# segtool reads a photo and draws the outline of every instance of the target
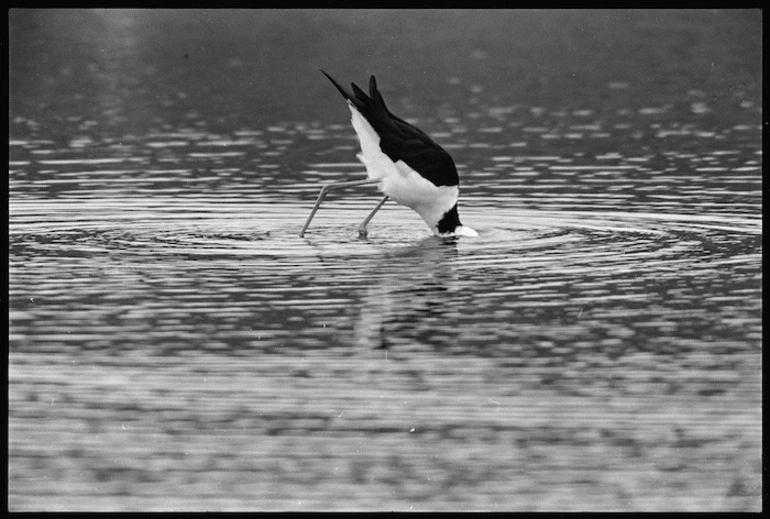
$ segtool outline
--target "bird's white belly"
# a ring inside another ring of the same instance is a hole
[[[409,207],[418,212],[431,228],[437,225],[439,220],[457,203],[459,191],[458,186],[437,186],[420,175],[401,160],[394,164],[398,174],[383,177],[381,188],[383,192],[400,204]]]

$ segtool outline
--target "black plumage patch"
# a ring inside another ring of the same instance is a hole
[[[355,83],[351,83],[353,93],[348,92],[331,76],[322,70],[321,72],[329,79],[345,99],[349,100],[371,125],[380,137],[380,148],[393,162],[402,161],[436,186],[456,186],[460,184],[456,167],[450,155],[423,132],[409,123],[392,114],[387,108],[381,95],[377,88],[375,77],[371,75],[369,85],[369,97]]]
[[[445,213],[441,220],[438,223],[438,233],[442,234],[454,232],[456,228],[462,225],[459,219],[459,216],[457,208],[457,203],[449,211]]]

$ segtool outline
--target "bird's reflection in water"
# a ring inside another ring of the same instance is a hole
[[[460,314],[458,300],[449,295],[458,288],[457,259],[457,239],[438,238],[434,236],[426,239],[416,245],[403,248],[384,254],[371,269],[371,284],[364,289],[359,312],[353,327],[354,343],[358,346],[387,349],[396,346],[407,346],[417,344],[434,344],[442,342],[448,338],[445,331],[454,329]],[[435,330],[445,330],[436,335]]]

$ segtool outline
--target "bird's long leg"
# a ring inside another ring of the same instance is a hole
[[[366,218],[359,226],[359,237],[367,237],[367,231],[366,227],[373,217],[389,198],[386,194],[379,202],[377,205]]]
[[[366,179],[364,180],[350,181],[328,184],[322,187],[316,202],[308,218],[299,235],[300,237],[304,236],[305,232],[323,200],[328,192],[335,189],[363,185],[375,184],[380,182],[380,180],[374,179]]]

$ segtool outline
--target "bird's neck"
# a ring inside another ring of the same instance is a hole
[[[434,232],[437,234],[449,234],[454,233],[456,229],[462,225],[459,218],[456,202],[450,210],[444,213],[443,217],[439,220],[434,228]]]
[[[434,234],[441,236],[468,236],[475,237],[479,234],[474,230],[464,225],[460,222],[456,203],[450,210],[445,213],[443,217],[439,220],[438,224],[433,227]]]

